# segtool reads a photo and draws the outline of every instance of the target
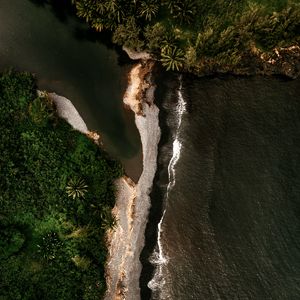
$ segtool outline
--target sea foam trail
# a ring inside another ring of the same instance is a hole
[[[135,113],[135,121],[141,137],[143,152],[143,172],[137,184],[123,178],[117,182],[118,193],[114,213],[118,221],[118,225],[114,232],[112,232],[109,243],[109,256],[106,268],[106,274],[108,289],[105,298],[107,300],[140,300],[140,291],[139,282],[142,266],[139,258],[144,245],[146,227],[150,205],[150,199],[149,194],[151,191],[153,181],[157,166],[157,157],[158,145],[160,138],[160,132],[158,115],[159,110],[153,102],[154,100],[152,90],[153,84],[150,80],[152,67],[151,62],[139,64],[132,68],[129,77],[129,84],[124,97],[124,103],[130,107]]]
[[[179,138],[181,125],[183,116],[186,110],[186,103],[184,100],[182,93],[182,79],[180,75],[179,80],[179,87],[177,92],[178,102],[176,108],[177,124],[173,143],[172,156],[169,163],[168,168],[168,174],[169,180],[165,200],[166,198],[166,203],[169,199],[169,195],[171,191],[175,185],[176,181],[176,171],[175,167],[180,157],[182,145]],[[165,296],[163,294],[163,290],[165,283],[163,272],[163,267],[167,264],[169,259],[165,253],[164,254],[161,238],[162,240],[162,226],[164,218],[166,212],[166,208],[163,212],[162,217],[158,225],[158,236],[157,245],[155,250],[150,258],[150,262],[156,267],[154,275],[152,279],[148,284],[148,287],[161,299],[165,299]]]

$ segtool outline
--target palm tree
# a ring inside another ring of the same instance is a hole
[[[55,232],[50,232],[46,233],[41,239],[37,245],[37,252],[41,254],[44,259],[50,260],[55,259],[58,251],[63,246],[63,242],[60,240],[59,235]]]
[[[173,15],[174,18],[179,19],[179,20],[181,24],[184,23],[189,24],[194,20],[197,8],[196,7],[195,1],[191,0],[189,1],[178,1],[174,8]]]
[[[106,7],[105,3],[98,1],[100,2],[98,2],[95,4],[96,10],[99,14],[104,15],[102,14],[106,13]]]
[[[106,26],[105,25],[105,24],[102,19],[98,18],[94,20],[93,20],[91,24],[92,24],[92,26],[96,31],[100,32],[104,30]]]
[[[183,65],[184,58],[184,54],[182,50],[177,48],[178,47],[164,46],[166,47],[162,48],[161,55],[161,61],[163,66],[166,67],[167,71],[171,70],[173,71],[177,70],[178,72],[179,70]]]
[[[171,14],[174,18],[179,20],[180,23],[185,23],[190,24],[193,20],[195,16],[197,9],[197,5],[195,0],[165,0],[164,3],[168,8]]]
[[[87,22],[91,21],[93,12],[93,9],[92,9],[87,5],[83,2],[76,2],[77,15],[82,18],[86,20],[86,22]]]
[[[112,213],[110,207],[106,206],[105,205],[102,209],[101,213],[101,217],[102,223],[101,228],[106,230],[109,229],[113,229],[116,227],[117,223],[117,221],[115,217]]]
[[[107,12],[110,18],[117,20],[118,23],[122,23],[121,22],[124,17],[124,12],[121,5],[115,0],[109,0],[106,4]]]
[[[144,17],[147,21],[151,21],[153,17],[155,17],[159,9],[159,5],[154,1],[144,1],[146,2],[142,2],[140,7],[138,11],[140,16]]]
[[[68,196],[74,198],[72,199],[80,198],[84,198],[84,196],[87,191],[87,189],[88,187],[83,179],[79,177],[75,177],[70,179],[66,187],[66,191]]]
[[[171,14],[173,14],[175,7],[178,1],[172,0],[164,0],[162,1],[163,5],[167,6],[167,7],[169,10]]]

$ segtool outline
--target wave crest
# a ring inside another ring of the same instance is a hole
[[[169,195],[171,191],[175,185],[176,181],[176,165],[179,159],[181,154],[182,144],[180,140],[180,130],[183,116],[186,111],[186,103],[183,97],[182,90],[182,78],[180,75],[179,80],[179,87],[177,91],[178,102],[176,106],[177,125],[176,127],[172,150],[172,156],[169,163],[168,168],[168,175],[169,179],[165,200],[168,203]],[[148,282],[148,286],[153,292],[157,292],[159,295],[159,299],[163,299],[161,293],[166,282],[164,278],[163,271],[163,267],[168,264],[169,258],[164,252],[162,244],[163,222],[165,216],[166,208],[163,213],[162,217],[158,225],[158,235],[157,244],[155,249],[153,253],[149,259],[150,263],[156,267],[154,275],[152,279]]]

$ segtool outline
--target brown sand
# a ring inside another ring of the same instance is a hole
[[[140,295],[139,280],[142,267],[139,257],[144,245],[144,236],[150,205],[150,194],[154,177],[156,171],[157,149],[160,137],[160,131],[158,117],[159,110],[153,102],[153,91],[148,91],[154,85],[146,79],[151,73],[153,63],[137,64],[131,71],[129,78],[129,85],[124,97],[124,103],[130,107],[135,114],[135,121],[141,137],[143,152],[143,171],[141,177],[136,185],[127,178],[123,178],[117,181],[116,184],[118,191],[116,204],[114,212],[118,221],[118,225],[115,231],[110,234],[109,241],[109,257],[106,270],[108,288],[105,299],[108,300],[117,300],[121,299],[132,300],[140,300]]]

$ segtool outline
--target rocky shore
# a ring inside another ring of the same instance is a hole
[[[262,67],[262,71],[261,74],[268,75],[276,75],[276,74],[285,76],[293,79],[297,78],[300,74],[300,46],[292,46],[285,48],[276,48],[269,54],[262,54],[258,51],[256,54],[260,59]],[[255,48],[254,51],[255,52]]]
[[[268,76],[278,75],[293,79],[296,79],[300,74],[300,47],[296,45],[284,48],[274,48],[272,51],[264,52],[253,45],[250,52],[240,53],[240,62],[234,65],[229,62],[220,62],[214,58],[210,58],[204,57],[191,66],[184,66],[183,71],[185,72],[192,73],[197,76],[201,77],[222,74],[229,74],[245,76],[261,75]]]

